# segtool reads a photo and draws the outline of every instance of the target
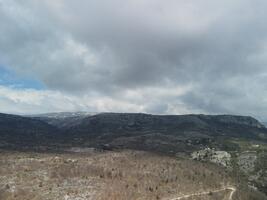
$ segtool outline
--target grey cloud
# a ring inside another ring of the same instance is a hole
[[[39,2],[28,0],[22,2],[18,1],[0,2],[0,22],[3,29],[0,34],[0,64],[8,66],[23,76],[33,76],[44,83],[48,89],[57,90],[77,95],[97,95],[101,98],[107,97],[119,100],[124,98],[128,91],[141,91],[153,87],[168,90],[170,84],[181,88],[193,85],[192,89],[181,96],[172,95],[159,97],[158,101],[149,104],[146,100],[138,101],[138,105],[143,105],[145,110],[153,112],[168,112],[176,106],[184,106],[193,112],[220,113],[254,113],[259,116],[267,115],[262,110],[266,109],[265,100],[267,96],[265,80],[262,75],[267,73],[267,29],[265,24],[267,3],[262,0],[251,1],[246,0],[215,2],[211,0],[197,1],[154,0],[140,1],[124,0],[58,1],[47,0]],[[136,99],[128,99],[129,103],[136,103]],[[151,98],[155,97],[150,93]]]

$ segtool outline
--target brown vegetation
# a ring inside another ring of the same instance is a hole
[[[0,153],[0,200],[12,200],[16,199],[31,200],[54,199],[61,200],[133,200],[170,199],[185,194],[189,194],[193,192],[210,191],[229,185],[233,185],[234,181],[222,169],[215,166],[199,162],[183,159],[178,160],[174,158],[142,152],[130,151],[125,151],[121,152],[115,152],[76,154],[57,154],[10,153],[6,152]],[[215,200],[228,195],[226,190],[220,193],[206,195],[205,199],[211,199]],[[240,198],[236,195],[235,199],[241,199],[242,193],[239,193]],[[203,199],[200,196],[193,199]]]

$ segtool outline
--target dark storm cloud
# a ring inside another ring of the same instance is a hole
[[[3,28],[0,34],[0,64],[8,66],[22,76],[33,76],[45,84],[48,89],[57,90],[70,94],[96,96],[100,99],[106,97],[111,98],[119,102],[132,103],[142,107],[143,111],[151,111],[159,113],[182,112],[230,113],[253,114],[259,116],[267,116],[264,112],[267,96],[265,79],[267,59],[267,28],[265,24],[267,3],[262,0],[251,1],[245,0],[232,1],[228,0],[221,2],[209,0],[200,1],[190,0],[171,0],[167,1],[159,0],[126,0],[56,1],[48,0],[40,2],[28,0],[22,2],[16,1],[0,2],[0,23]],[[186,88],[183,93],[173,94],[173,88]],[[147,91],[151,90],[157,93],[157,87],[161,92],[162,96]],[[127,97],[129,92],[134,93],[134,97]],[[176,108],[180,106],[186,109]]]

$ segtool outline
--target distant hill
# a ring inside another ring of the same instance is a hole
[[[60,112],[56,113],[48,113],[36,115],[29,115],[25,117],[28,117],[38,119],[43,121],[51,125],[55,126],[59,128],[63,128],[65,129],[80,123],[81,120],[89,116],[91,116],[96,114],[98,113],[86,112]]]
[[[36,146],[40,145],[55,146],[59,147],[63,146],[87,146],[100,147],[104,145],[110,148],[129,148],[165,152],[171,152],[190,151],[201,146],[210,145],[222,146],[218,139],[229,137],[238,138],[244,138],[254,140],[266,140],[267,130],[258,120],[248,116],[218,115],[156,115],[137,113],[87,113],[79,112],[77,113],[57,113],[38,115],[25,117],[5,114],[0,114],[0,134],[2,147],[5,143],[18,144],[30,144],[27,146]]]
[[[84,134],[116,133],[123,132],[157,132],[169,134],[183,134],[195,132],[211,135],[219,135],[240,136],[257,138],[260,131],[261,132],[267,132],[265,126],[255,119],[251,117],[247,116],[219,115],[154,115],[138,113],[102,113],[96,115],[84,117],[77,123],[73,126],[70,127],[69,131]]]
[[[40,120],[31,118],[14,115],[0,113],[0,147],[3,146],[7,146],[11,147],[16,146],[28,146],[37,145],[43,143],[43,141],[46,141],[51,140],[51,142],[57,133],[61,132],[56,128]]]
[[[241,138],[253,140],[265,140],[267,135],[267,130],[260,122],[253,118],[248,116],[216,115],[154,115],[138,113],[102,113],[91,116],[88,116],[78,121],[73,125],[64,130],[64,136],[65,140],[77,145],[95,146],[106,145],[116,148],[129,148],[165,152],[171,152],[190,151],[193,149],[200,148],[200,146],[211,145],[218,147],[224,148],[222,143],[218,140],[222,138]]]

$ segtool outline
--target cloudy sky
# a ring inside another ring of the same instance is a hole
[[[266,24],[267,14],[267,0],[226,0],[222,1],[206,0],[62,0],[0,0],[0,112],[17,113],[34,113],[64,111],[83,111],[100,112],[104,111],[121,112],[142,112],[162,114],[209,113],[214,114],[228,113],[233,114],[252,115],[267,121],[267,28]]]

